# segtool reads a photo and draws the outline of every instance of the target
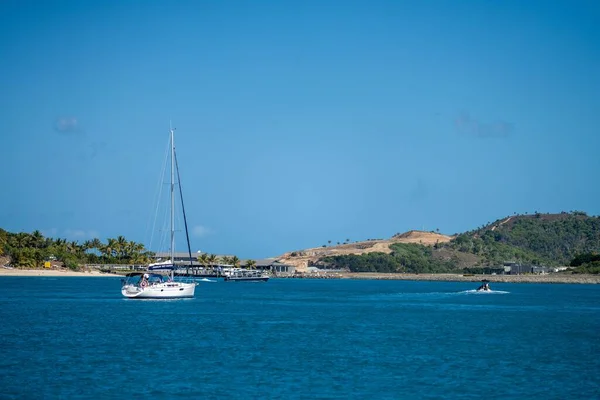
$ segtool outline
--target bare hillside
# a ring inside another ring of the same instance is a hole
[[[302,272],[308,267],[309,263],[317,261],[321,257],[327,256],[346,255],[353,254],[357,255],[374,252],[391,253],[390,245],[396,243],[416,243],[431,246],[437,243],[444,243],[449,241],[453,238],[447,235],[431,232],[427,232],[415,230],[396,235],[390,239],[384,240],[371,240],[326,247],[311,248],[299,251],[289,252],[284,254],[278,258],[280,262],[295,266],[298,271]]]
[[[450,236],[438,233],[422,231],[412,230],[395,236],[390,240],[390,243],[417,243],[425,245],[433,245],[436,243],[444,243],[449,241],[453,238]]]

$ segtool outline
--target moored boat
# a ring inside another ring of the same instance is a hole
[[[170,163],[171,167],[170,198],[170,258],[166,261],[154,264],[149,264],[147,272],[139,272],[128,274],[122,285],[121,291],[123,296],[130,298],[146,299],[185,298],[194,297],[195,292],[196,282],[192,281],[183,281],[174,279],[174,271],[177,267],[174,260],[175,236],[175,216],[174,212],[175,184],[175,171],[177,174],[177,179],[180,184],[178,164],[175,152],[174,137],[174,129],[170,128]],[[182,193],[181,185],[179,184],[179,191],[187,241],[187,245],[191,263],[192,258]],[[151,271],[168,271],[168,275],[166,276],[150,272]]]
[[[176,281],[173,281],[170,277],[159,274],[144,272],[134,272],[126,275],[126,279],[123,280],[122,293],[125,297],[131,298],[152,299],[193,298],[196,284]]]
[[[229,272],[224,278],[225,281],[238,281],[261,282],[265,282],[269,280],[269,276],[265,273],[261,271],[241,269],[234,269]]]

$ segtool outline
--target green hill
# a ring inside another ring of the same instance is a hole
[[[509,217],[495,222],[479,229],[459,235],[445,246],[447,247],[481,256],[486,264],[492,264],[512,260],[537,264],[558,265],[567,265],[577,255],[600,250],[600,217],[590,217],[580,211],[572,213],[521,215]]]
[[[453,272],[464,269],[481,271],[493,267],[502,266],[504,262],[515,262],[530,264],[551,266],[568,265],[578,255],[589,253],[600,252],[600,217],[591,217],[582,212],[551,214],[516,215],[504,218],[471,231],[456,235],[450,242],[428,246],[406,243],[391,244],[392,254],[351,255],[323,257],[317,264],[331,268],[346,268],[352,271],[387,272]]]

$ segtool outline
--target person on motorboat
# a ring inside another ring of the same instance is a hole
[[[486,282],[485,282],[476,290],[479,291],[490,291],[491,289],[489,288],[489,284]]]

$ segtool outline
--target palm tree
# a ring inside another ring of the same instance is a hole
[[[14,247],[20,248],[24,248],[31,247],[32,239],[31,235],[27,233],[21,232],[14,237],[16,243],[15,243]]]
[[[80,251],[80,247],[77,241],[71,241],[66,244],[67,251],[72,254],[78,254]]]
[[[144,244],[140,243],[136,243],[134,242],[133,250],[140,253],[145,251],[145,247]]]
[[[122,257],[127,259],[131,258],[134,252],[134,248],[136,243],[132,241],[125,241],[125,243],[122,250]]]
[[[198,257],[198,261],[205,269],[208,264],[208,254],[206,253],[201,253],[200,257],[199,255]]]
[[[107,243],[107,245],[102,247],[101,251],[106,257],[107,258],[111,258],[115,255],[117,250],[116,250],[118,245],[116,240],[112,238],[108,238]]]
[[[118,236],[116,241],[117,243],[117,249],[118,256],[119,258],[123,258],[126,253],[127,249],[128,241],[122,236]]]
[[[218,260],[218,257],[214,254],[209,254],[207,260],[208,262],[211,267],[213,272],[214,272],[215,266]]]
[[[17,249],[11,253],[11,259],[12,257],[11,264],[18,268],[35,268],[36,264],[35,260],[30,251],[30,249]]]
[[[103,247],[102,243],[98,238],[94,238],[94,239],[86,241],[84,244],[84,250],[87,256],[89,262],[94,263],[98,262],[98,254]]]
[[[91,240],[87,240],[83,242],[82,245],[81,245],[84,251],[84,252],[92,248],[92,242]]]
[[[151,255],[152,254],[148,252],[145,252],[141,253],[137,253],[133,254],[129,262],[136,265],[145,265],[150,263]]]
[[[246,267],[251,270],[255,268],[256,264],[256,261],[251,259],[250,259],[246,261]]]
[[[240,264],[240,259],[236,256],[234,254],[234,256],[230,258],[231,264],[232,264],[234,268],[238,268]]]
[[[90,247],[92,249],[96,249],[99,251],[102,249],[103,245],[103,243],[97,238],[95,238],[91,240]]]
[[[0,255],[3,255],[4,253],[4,247],[7,243],[8,237],[8,235],[6,231],[0,228]]]
[[[141,244],[134,241],[126,241],[126,242],[122,251],[122,254],[124,258],[129,259],[136,256],[138,254],[144,250],[144,246]]]
[[[66,253],[67,251],[67,243],[66,239],[59,239],[61,238],[57,239],[56,240],[53,247],[53,251],[57,252],[58,253]]]
[[[232,257],[228,256],[222,256],[222,262],[227,265],[232,265]]]
[[[43,247],[44,242],[44,238],[43,236],[39,230],[36,230],[32,232],[31,237],[32,244],[34,247],[39,248]]]

